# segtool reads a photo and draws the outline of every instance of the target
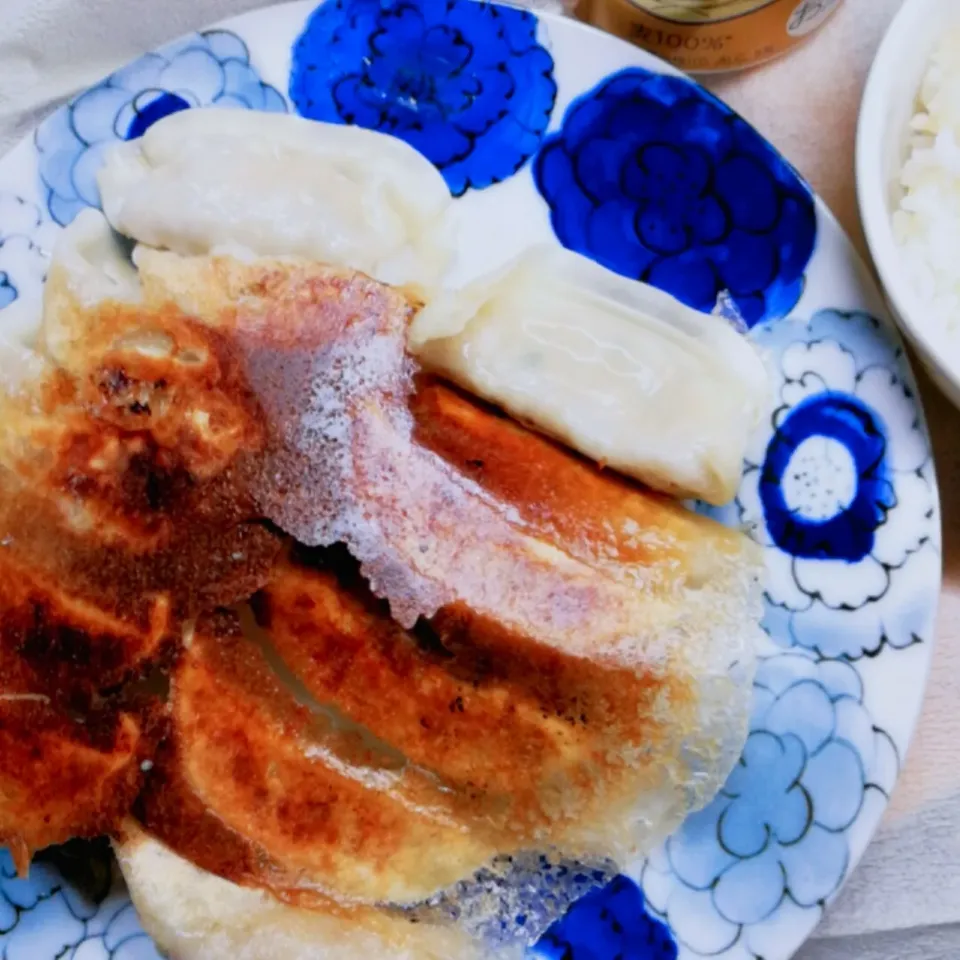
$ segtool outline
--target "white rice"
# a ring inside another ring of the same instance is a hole
[[[933,53],[919,93],[917,111],[910,123],[909,155],[900,177],[904,195],[893,217],[894,234],[904,253],[904,264],[916,290],[927,306],[931,333],[945,332],[960,349],[960,26],[946,33]]]

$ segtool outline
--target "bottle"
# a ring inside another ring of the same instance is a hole
[[[577,15],[601,28],[630,40],[688,72],[701,73],[730,71],[755,65],[783,53],[818,29],[840,4],[841,0],[582,0]]]

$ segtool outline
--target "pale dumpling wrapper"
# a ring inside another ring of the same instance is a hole
[[[32,345],[39,329],[39,322],[42,310],[42,305],[40,297],[28,297],[20,296],[0,311],[0,338],[6,341],[26,346]]]
[[[493,276],[483,277],[462,290],[442,292],[433,297],[413,322],[408,343],[423,364],[584,454],[667,493],[722,504],[732,499],[740,478],[742,461],[751,433],[770,406],[772,391],[763,361],[755,346],[724,318],[694,311],[660,290],[616,274],[579,255],[558,247],[533,247]]]
[[[445,241],[451,195],[442,176],[430,162],[402,140],[358,127],[317,122],[290,115],[212,108],[181,111],[154,124],[141,139],[113,146],[98,177],[104,211],[111,225],[120,233],[144,244],[187,255],[226,252],[256,256],[295,256],[359,270],[389,283],[431,283],[444,271],[452,245]]]
[[[142,300],[138,275],[121,242],[99,211],[86,208],[57,236],[41,297],[20,297],[0,312],[0,393],[9,389],[10,384],[26,383],[47,373],[49,361],[60,362],[65,352],[77,337],[77,331],[68,327],[76,305],[90,306],[105,300],[135,304]]]
[[[359,908],[353,912],[328,912],[306,909],[277,900],[266,891],[240,886],[199,869],[130,822],[123,841],[115,844],[117,858],[144,927],[161,948],[184,960],[344,960],[450,960],[522,960],[520,948],[491,951],[455,927],[410,922],[405,916],[374,908]]]

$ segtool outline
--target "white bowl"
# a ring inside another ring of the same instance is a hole
[[[909,120],[915,112],[918,93],[932,50],[948,24],[960,24],[960,4],[953,0],[906,0],[889,27],[872,66],[861,107],[856,147],[856,172],[858,199],[866,239],[895,320],[934,380],[952,402],[960,408],[960,346],[949,346],[945,333],[924,323],[925,306],[902,267],[902,254],[894,238],[891,217],[903,195],[898,176],[908,153]]]

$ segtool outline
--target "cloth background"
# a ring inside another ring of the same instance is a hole
[[[943,499],[945,581],[931,682],[918,733],[887,816],[866,857],[811,942],[801,951],[800,960],[958,960],[960,956],[960,444],[960,416],[924,381],[923,391],[933,434]],[[825,28],[791,56],[750,72],[713,79],[709,85],[768,136],[813,184],[863,250],[854,192],[854,133],[861,91],[875,49],[900,0],[847,0]],[[0,38],[0,153],[26,134],[52,106],[139,54],[182,33],[263,4],[259,0],[0,0],[3,26]]]

